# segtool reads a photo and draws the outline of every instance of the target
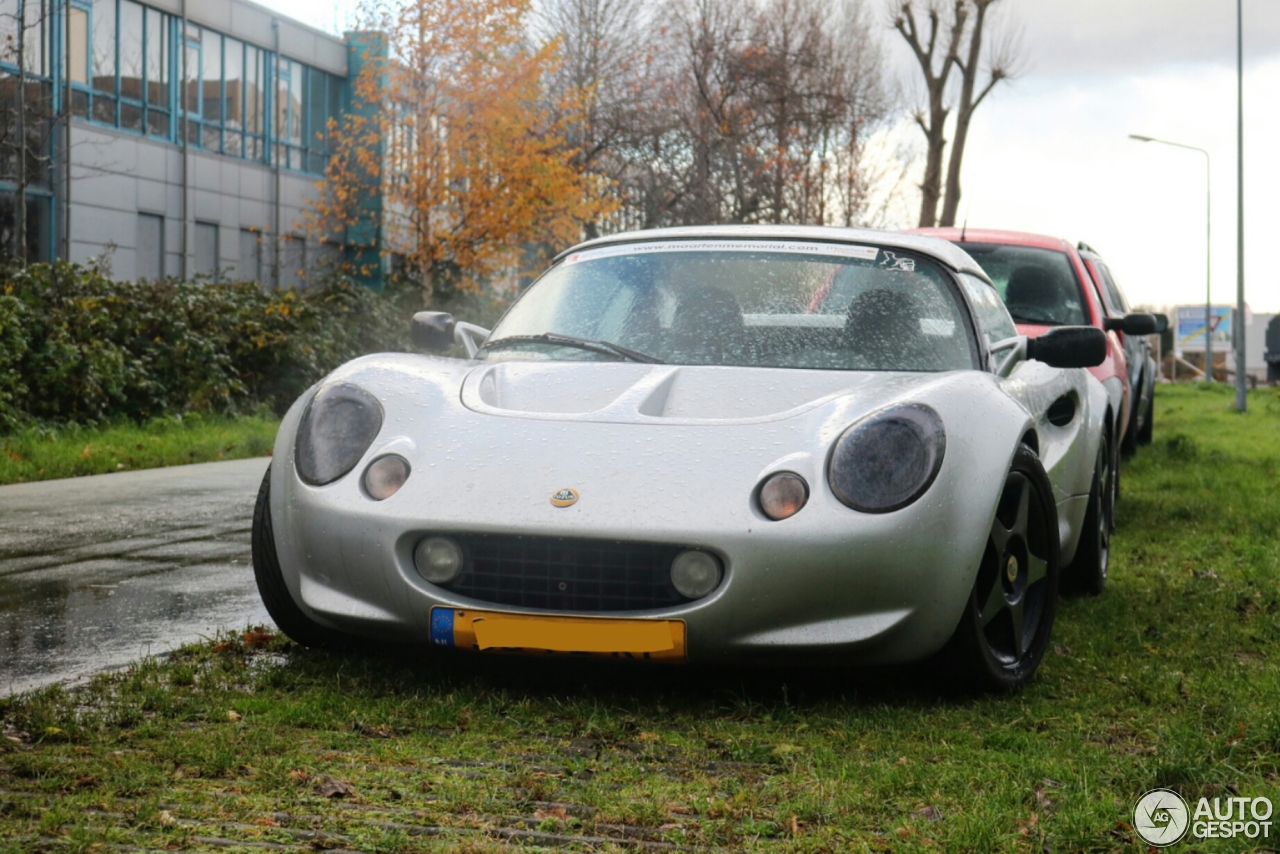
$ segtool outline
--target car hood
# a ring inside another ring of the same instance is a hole
[[[614,423],[681,424],[748,423],[791,418],[844,395],[881,400],[935,379],[936,375],[853,372],[793,369],[571,362],[510,361],[478,366],[469,371],[461,386],[461,403],[474,412],[495,416]]]

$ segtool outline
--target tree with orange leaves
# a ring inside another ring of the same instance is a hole
[[[580,239],[584,224],[608,214],[614,207],[606,182],[579,169],[571,133],[582,107],[578,93],[548,92],[548,84],[559,64],[558,43],[527,46],[529,0],[407,0],[401,5],[366,8],[360,41],[367,49],[353,86],[348,114],[330,127],[334,153],[307,216],[313,232],[345,238],[349,270],[380,263],[374,251],[360,253],[363,245],[398,254],[429,290],[475,290],[484,283],[525,273],[553,247],[563,247]]]

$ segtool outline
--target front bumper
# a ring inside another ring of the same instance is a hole
[[[666,543],[712,551],[721,558],[726,572],[719,587],[703,599],[657,610],[609,612],[606,616],[681,620],[686,624],[689,662],[756,661],[889,663],[920,659],[939,649],[953,631],[973,581],[990,526],[990,513],[974,508],[974,484],[960,484],[959,467],[945,465],[927,495],[909,507],[884,515],[859,514],[840,504],[824,485],[821,459],[792,454],[781,467],[803,474],[814,493],[802,512],[783,522],[768,521],[751,507],[749,483],[737,501],[711,502],[673,498],[652,507],[627,506],[635,496],[610,496],[609,477],[582,471],[545,476],[546,484],[578,483],[583,497],[574,507],[555,508],[548,499],[551,491],[515,486],[477,502],[441,500],[436,476],[417,469],[401,491],[385,502],[373,502],[359,491],[357,471],[336,484],[318,489],[299,482],[290,464],[273,467],[273,515],[281,566],[296,601],[317,622],[363,637],[429,643],[432,607],[535,612],[472,599],[423,580],[413,565],[413,548],[423,536],[444,533],[496,534]],[[477,514],[477,504],[492,508]]]

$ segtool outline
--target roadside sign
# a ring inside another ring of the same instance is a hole
[[[1175,345],[1175,350],[1179,352],[1203,352],[1205,348],[1205,306],[1178,306]],[[1233,308],[1229,306],[1212,306],[1211,311],[1212,326],[1211,339],[1213,347],[1217,352],[1224,352],[1230,348],[1232,343],[1232,318]]]

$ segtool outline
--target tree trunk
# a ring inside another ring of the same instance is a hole
[[[991,0],[976,0],[976,16],[968,47],[968,58],[966,63],[958,63],[962,76],[960,99],[957,108],[955,134],[952,144],[947,172],[945,200],[939,226],[954,227],[961,197],[961,173],[963,157],[972,115],[985,91],[975,100],[975,91],[981,54],[985,16]]]
[[[921,186],[922,198],[919,227],[933,227],[937,221],[937,213],[942,191],[942,161],[946,143],[943,133],[947,109],[939,107],[931,111],[930,126],[926,129],[927,147],[926,166]]]

